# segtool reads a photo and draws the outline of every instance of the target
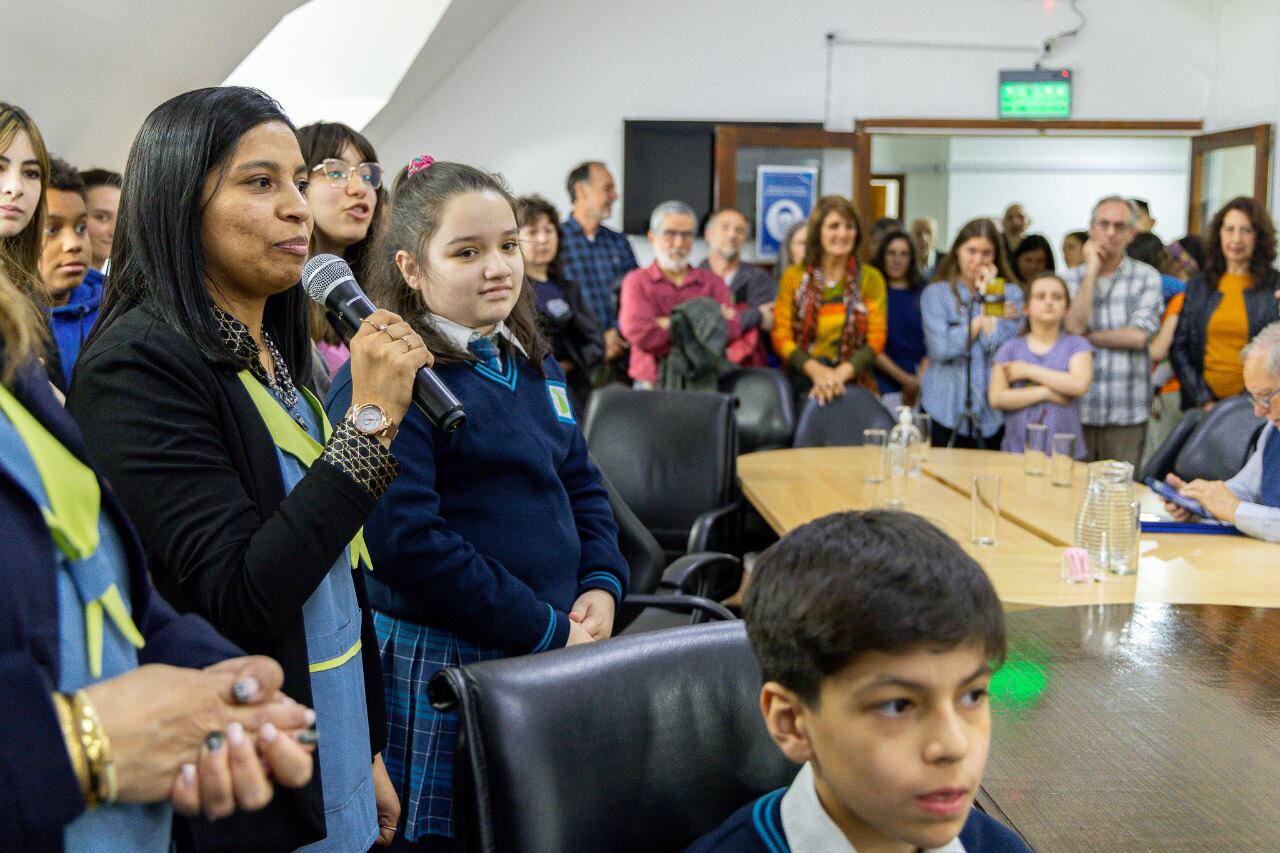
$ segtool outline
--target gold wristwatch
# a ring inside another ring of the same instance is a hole
[[[395,425],[393,420],[389,418],[384,410],[376,404],[367,403],[358,405],[353,404],[346,414],[346,419],[354,428],[358,432],[369,437],[393,437]]]

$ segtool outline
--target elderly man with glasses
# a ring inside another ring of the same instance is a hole
[[[676,306],[700,297],[710,297],[721,304],[721,313],[727,326],[729,341],[738,338],[742,332],[739,316],[733,308],[729,289],[721,278],[709,270],[691,267],[690,260],[696,231],[696,214],[690,206],[681,201],[667,201],[657,206],[651,216],[648,238],[655,252],[655,261],[648,267],[629,272],[622,282],[619,309],[619,326],[623,335],[632,345],[629,373],[636,387],[651,389],[657,385],[659,362],[670,353],[671,312]]]
[[[1195,480],[1187,483],[1171,473],[1165,479],[1185,497],[1193,499],[1217,519],[1234,524],[1240,531],[1250,536],[1272,542],[1280,541],[1280,439],[1275,438],[1280,425],[1280,343],[1280,321],[1264,327],[1242,351],[1245,384],[1256,414],[1267,421],[1259,437],[1256,450],[1236,476],[1226,481]],[[1189,511],[1167,502],[1165,508],[1176,520],[1189,521],[1195,518]]]
[[[1161,276],[1155,268],[1127,256],[1125,250],[1136,232],[1137,208],[1121,196],[1106,196],[1095,205],[1084,251],[1085,263],[1066,272],[1064,276],[1073,301],[1063,323],[1068,334],[1084,335],[1095,347],[1094,381],[1079,403],[1089,461],[1112,459],[1130,462],[1137,469],[1142,459],[1152,394],[1147,344],[1159,328],[1163,304]]]

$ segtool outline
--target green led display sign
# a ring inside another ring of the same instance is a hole
[[[1000,71],[998,114],[1000,119],[1069,119],[1071,114],[1072,76],[1069,69],[1039,69],[1028,71]]]

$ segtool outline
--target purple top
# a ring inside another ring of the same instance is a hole
[[[1022,409],[1005,412],[1005,431],[1001,447],[1003,451],[1021,453],[1025,450],[1026,427],[1030,422],[1047,424],[1046,451],[1051,452],[1052,435],[1056,433],[1069,433],[1076,436],[1075,457],[1083,460],[1086,455],[1084,436],[1076,402],[1068,406],[1047,402],[1043,402]],[[1034,354],[1028,345],[1026,336],[1019,336],[1004,343],[997,352],[994,359],[995,364],[1017,361],[1023,361],[1056,371],[1068,372],[1070,359],[1078,353],[1094,351],[1094,347],[1082,336],[1062,334],[1052,348],[1043,355]],[[1016,382],[1012,387],[1026,387],[1032,383]]]

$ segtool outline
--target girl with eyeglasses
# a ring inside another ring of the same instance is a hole
[[[342,123],[316,122],[299,129],[298,134],[304,160],[307,164],[309,185],[307,196],[314,222],[310,254],[330,253],[343,258],[351,267],[358,282],[365,283],[365,256],[387,197],[382,185],[383,173],[373,146],[362,134]],[[351,357],[348,348],[329,323],[321,306],[312,303],[309,316],[312,338],[323,361],[323,367],[312,371],[322,398],[328,386],[328,378]]]

